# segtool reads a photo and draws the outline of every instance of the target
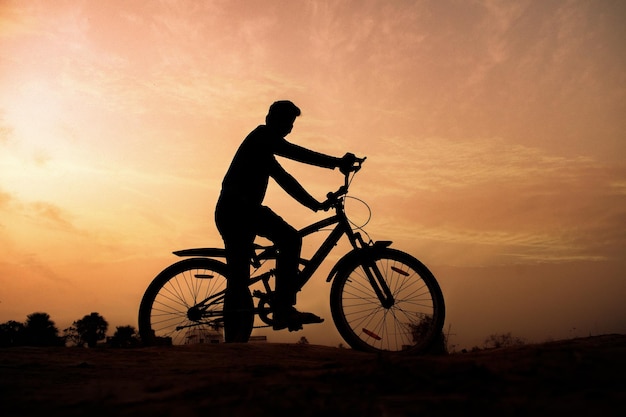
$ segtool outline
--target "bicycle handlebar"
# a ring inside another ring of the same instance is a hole
[[[367,157],[360,158],[356,157],[355,156],[355,160],[352,171],[355,172],[357,172],[361,167],[363,163],[366,159]]]
[[[363,163],[366,159],[366,157],[360,158],[356,158],[350,170],[344,174],[345,176],[345,183],[337,191],[333,192],[329,192],[327,195],[327,199],[324,203],[324,211],[326,211],[336,204],[339,198],[344,195],[347,194],[349,186],[349,178],[350,174],[358,172],[361,168]]]

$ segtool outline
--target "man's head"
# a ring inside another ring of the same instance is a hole
[[[270,107],[266,119],[266,125],[276,131],[283,136],[285,136],[291,132],[295,120],[301,113],[300,109],[292,102],[287,100],[275,101]]]

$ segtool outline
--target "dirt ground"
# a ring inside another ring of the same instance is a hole
[[[126,349],[100,348],[0,348],[0,416],[18,416],[247,416],[386,416],[626,416],[626,335],[601,336],[469,353],[458,353],[442,356],[407,356],[387,354],[369,354],[331,347],[293,344],[232,344]]]

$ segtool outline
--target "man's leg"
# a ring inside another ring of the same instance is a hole
[[[296,303],[297,283],[299,271],[299,262],[302,244],[302,240],[297,230],[287,223],[267,207],[262,207],[257,234],[269,239],[277,246],[279,253],[277,258],[275,290],[273,304],[274,329],[278,330],[288,327],[290,331],[302,329],[302,324],[313,323],[320,323],[324,320],[312,313],[300,313],[293,307]]]
[[[252,297],[248,288],[250,269],[250,253],[251,245],[246,242],[240,242],[236,241],[225,242],[228,273],[227,287],[224,302],[224,337],[226,343],[246,343],[249,339],[253,327],[254,317],[254,307]]]
[[[245,213],[236,205],[227,205],[218,203],[216,211],[216,224],[224,241],[226,252],[227,274],[227,287],[224,302],[224,334],[225,342],[247,342],[253,327],[254,317],[254,309],[252,297],[248,288],[250,273],[250,256],[255,235],[250,213]]]
[[[257,234],[270,240],[276,245],[279,251],[276,264],[276,281],[274,299],[276,303],[281,306],[292,306],[296,304],[296,291],[295,284],[299,271],[298,267],[302,244],[302,240],[296,229],[291,226],[269,208],[262,207]]]

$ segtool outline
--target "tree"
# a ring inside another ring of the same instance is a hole
[[[25,342],[25,327],[23,323],[11,320],[7,322],[0,325],[0,347],[22,346]]]
[[[75,325],[76,321],[71,326],[63,330],[63,336],[68,344],[71,346],[81,346],[85,343],[81,343],[81,339],[76,328],[75,329]]]
[[[302,336],[298,342],[298,344],[307,345],[309,344],[309,342],[307,338],[303,336]]]
[[[90,314],[85,316],[80,320],[73,322],[72,326],[65,330],[69,339],[76,341],[77,345],[83,346],[85,343],[89,347],[95,347],[98,341],[105,339],[108,328],[108,323],[99,313],[93,312]]]
[[[128,325],[126,326],[120,326],[116,327],[116,331],[112,338],[110,342],[112,347],[118,347],[123,348],[134,347],[139,345],[139,340],[137,336],[136,329],[132,326]]]
[[[65,342],[64,338],[58,336],[58,330],[48,314],[41,312],[36,312],[27,316],[27,320],[24,327],[25,343],[26,345],[35,346],[63,346]]]

